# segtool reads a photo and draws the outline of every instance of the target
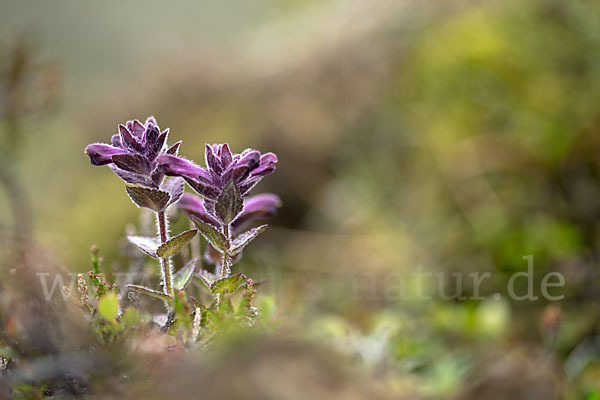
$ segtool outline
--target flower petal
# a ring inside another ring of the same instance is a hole
[[[111,164],[113,155],[120,155],[129,153],[126,150],[106,144],[100,143],[96,143],[86,146],[85,152],[88,156],[92,164],[97,166]]]
[[[275,171],[276,167],[277,159],[276,155],[273,153],[267,153],[262,155],[260,159],[260,166],[252,171],[250,172],[250,176],[264,176],[270,174]]]
[[[274,215],[277,213],[277,209],[281,206],[281,200],[277,195],[269,193],[265,193],[244,199],[244,208],[242,212],[233,223],[234,231],[238,232],[246,228],[247,225],[258,219],[265,219]]]
[[[168,154],[162,154],[156,158],[161,168],[165,173],[166,175],[173,176],[184,176],[194,178],[201,176],[209,180],[210,182],[210,176],[207,171],[192,162],[180,157]]]
[[[218,221],[212,216],[207,213],[203,205],[203,202],[201,198],[195,195],[185,193],[180,199],[177,205],[178,209],[190,215],[194,215],[199,219],[204,222],[209,223],[215,226],[218,226]]]

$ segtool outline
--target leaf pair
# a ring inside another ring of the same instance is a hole
[[[213,294],[233,293],[245,285],[248,278],[243,273],[239,273],[229,277],[220,279],[215,281],[210,285],[210,289]]]
[[[160,244],[158,240],[154,238],[138,236],[128,236],[128,240],[142,251],[150,256],[154,258],[166,257],[170,257],[177,254],[181,249],[185,245],[196,235],[197,231],[196,229],[186,231],[170,239],[165,244]]]
[[[230,256],[234,256],[244,249],[243,248],[264,231],[268,225],[264,225],[253,228],[239,235],[238,237],[231,241],[226,238],[224,234],[211,224],[207,223],[192,215],[191,218],[201,234],[214,248],[221,252],[227,251]]]
[[[197,259],[192,259],[173,276],[173,285],[174,289],[181,291],[186,289],[191,281],[197,266]],[[157,298],[164,301],[169,301],[172,297],[164,293],[143,286],[130,284],[126,286],[130,289],[143,294]]]

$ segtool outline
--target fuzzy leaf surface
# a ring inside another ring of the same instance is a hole
[[[245,285],[247,278],[243,273],[238,273],[227,278],[223,278],[213,282],[210,289],[213,294],[219,294],[224,292],[233,293],[238,289]]]
[[[228,249],[227,239],[217,228],[210,224],[204,222],[192,215],[191,218],[203,237],[218,250],[223,251]]]
[[[248,244],[259,235],[264,232],[268,225],[261,225],[263,226],[256,227],[249,230],[240,234],[238,237],[233,240],[231,246],[229,250],[229,255],[235,255],[242,251],[244,247]]]
[[[168,192],[170,195],[170,199],[168,205],[176,203],[182,196],[184,192],[185,186],[184,180],[180,177],[173,177],[169,179],[162,185],[161,190]]]
[[[190,241],[196,234],[197,230],[193,229],[184,232],[172,238],[165,243],[161,244],[156,251],[157,257],[170,257],[178,253],[180,249]]]
[[[138,236],[128,236],[128,240],[137,247],[143,252],[154,258],[157,258],[156,250],[157,250],[160,244],[157,239],[148,237]]]
[[[161,300],[168,301],[172,298],[171,297],[164,293],[142,286],[138,285],[128,284],[126,287],[136,292],[144,294]]]
[[[215,206],[215,211],[218,218],[226,224],[230,223],[243,211],[243,199],[237,187],[231,180],[217,199]]]
[[[170,194],[168,192],[160,190],[136,186],[127,186],[126,189],[128,195],[133,202],[139,207],[149,208],[154,211],[159,212],[163,210],[168,204],[171,198]]]
[[[174,275],[173,282],[173,287],[178,290],[184,290],[187,286],[191,280],[196,269],[198,259],[192,259]]]

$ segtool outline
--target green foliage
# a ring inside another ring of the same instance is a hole
[[[98,302],[98,311],[101,316],[106,320],[112,323],[116,323],[119,312],[119,302],[118,297],[114,292],[110,292],[101,296]]]
[[[169,193],[161,190],[135,186],[127,186],[126,191],[131,200],[139,207],[150,209],[157,212],[163,211],[168,204],[171,198]]]
[[[227,250],[229,246],[227,238],[215,227],[212,225],[204,222],[192,215],[191,218],[193,222],[196,226],[201,234],[214,248],[222,251]]]
[[[157,257],[170,257],[177,254],[181,249],[184,246],[197,234],[197,230],[188,230],[170,239],[165,243],[161,244],[156,251]]]
[[[228,252],[232,256],[237,254],[243,250],[246,245],[247,245],[259,235],[267,229],[267,225],[261,225],[261,226],[253,228],[247,231],[240,234],[232,241],[231,246]]]
[[[212,283],[210,287],[211,292],[216,295],[219,294],[229,293],[233,293],[237,290],[241,288],[247,280],[247,277],[243,273],[239,273],[228,277],[219,279]]]
[[[176,290],[183,290],[187,287],[191,280],[196,269],[198,259],[192,259],[174,275],[174,280],[173,285]]]

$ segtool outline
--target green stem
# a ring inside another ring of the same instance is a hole
[[[222,255],[221,270],[221,278],[226,278],[229,276],[230,272],[230,260],[229,255],[227,250],[225,250]],[[230,233],[229,224],[225,224],[223,227],[223,233],[226,238],[228,244],[230,241]]]
[[[170,260],[165,257],[161,257],[160,260],[161,270],[163,277],[163,289],[164,293],[171,297],[173,296],[172,280],[173,280],[172,274],[172,270],[170,266]],[[164,210],[157,213],[160,241],[162,245],[168,241],[167,220]]]

